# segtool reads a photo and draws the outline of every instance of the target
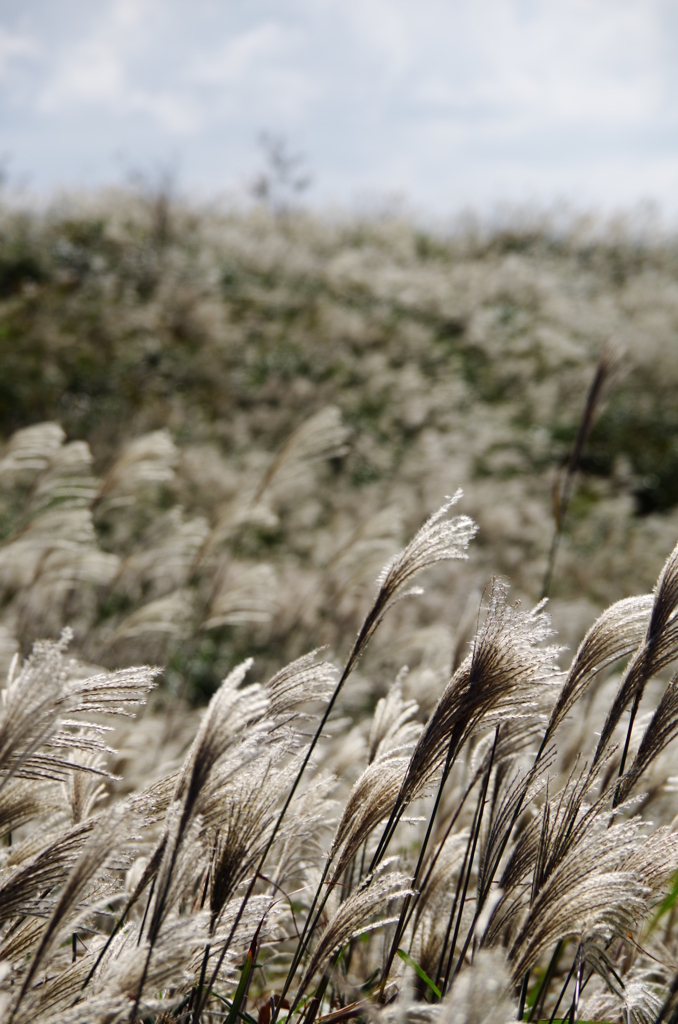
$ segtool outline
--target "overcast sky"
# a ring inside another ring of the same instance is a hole
[[[653,199],[668,216],[678,214],[678,0],[0,0],[0,144],[11,182],[23,181],[36,191],[120,181],[134,169],[152,175],[160,167],[175,167],[180,188],[203,196],[246,185],[263,161],[257,141],[262,130],[286,136],[292,150],[305,152],[314,183],[307,195],[312,202],[348,204],[400,193],[421,210],[446,214],[470,206],[486,211],[501,201],[547,204],[562,198],[578,207],[614,208]]]

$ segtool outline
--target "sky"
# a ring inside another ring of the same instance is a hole
[[[554,205],[610,211],[651,203],[665,216],[678,216],[678,0],[95,0],[0,0],[0,151],[8,182],[41,194],[121,182],[138,173],[147,179],[171,171],[180,192],[202,198],[224,193],[244,195],[265,163],[261,134],[284,139],[289,153],[304,154],[303,170],[312,178],[304,197],[312,204],[348,206],[402,200],[428,214],[448,214],[471,208],[483,213],[502,204]]]

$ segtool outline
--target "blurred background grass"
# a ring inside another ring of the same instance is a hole
[[[494,229],[471,223],[448,234],[435,234],[404,218],[314,214],[300,209],[202,207],[128,188],[63,199],[39,211],[6,203],[0,210],[0,429],[5,447],[0,467],[0,652],[4,663],[39,636],[73,624],[78,656],[101,665],[161,661],[169,687],[200,702],[238,658],[254,652],[260,674],[321,643],[344,653],[367,606],[377,571],[447,494],[464,487],[463,507],[481,526],[469,562],[431,578],[423,601],[404,603],[385,624],[378,642],[347,700],[372,702],[404,663],[421,704],[432,698],[471,628],[480,593],[492,572],[508,576],[515,596],[530,604],[538,599],[553,528],[551,497],[555,473],[567,458],[599,353],[610,339],[625,355],[585,450],[552,585],[552,615],[562,638],[572,646],[604,605],[650,587],[675,539],[678,522],[678,237],[643,233],[629,224],[517,215]]]

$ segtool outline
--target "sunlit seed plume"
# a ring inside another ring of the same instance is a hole
[[[375,709],[370,730],[368,745],[368,764],[394,749],[400,749],[414,742],[421,731],[421,724],[412,720],[417,716],[418,704],[413,700],[403,700],[400,676],[390,689],[387,695],[379,700]]]
[[[140,437],[129,443],[109,472],[101,488],[100,499],[126,506],[130,503],[129,495],[133,495],[136,490],[153,486],[166,485],[172,481],[179,454],[167,430],[159,430]]]
[[[400,797],[402,802],[408,802],[421,792],[448,756],[451,763],[467,739],[481,726],[488,728],[516,716],[529,717],[541,712],[544,689],[548,691],[561,679],[555,660],[562,649],[556,646],[542,647],[538,646],[553,635],[548,618],[540,605],[527,614],[506,602],[507,586],[503,581],[494,579],[484,620],[472,644],[472,651],[453,676],[441,697],[415,748]]]
[[[349,431],[342,423],[340,410],[333,406],[328,406],[317,413],[299,427],[280,450],[262,479],[255,494],[253,504],[259,503],[267,492],[274,491],[278,487],[287,487],[294,483],[294,478],[304,463],[314,460],[339,456],[345,454]]]
[[[371,880],[371,884],[363,887],[351,894],[341,905],[320,936],[302,977],[295,1002],[304,991],[317,971],[325,968],[333,954],[352,938],[364,933],[370,928],[382,926],[387,922],[383,919],[375,922],[374,917],[378,914],[392,901],[409,893],[407,876],[396,872],[379,874]]]
[[[640,921],[646,913],[653,890],[668,873],[665,842],[644,839],[637,822],[614,824],[608,829],[601,814],[595,829],[589,831],[564,857],[535,900],[509,952],[514,969],[514,979],[521,978],[544,950],[558,939],[568,936],[586,937],[604,942],[614,935],[623,940],[634,933]]]
[[[657,581],[651,613],[644,640],[626,669],[613,703],[603,727],[594,757],[595,762],[602,756],[625,709],[632,700],[637,704],[649,679],[674,661],[678,656],[678,545],[668,558]]]
[[[604,611],[589,630],[579,646],[551,715],[546,733],[546,742],[599,673],[619,659],[631,654],[642,640],[646,632],[653,601],[651,594],[640,597],[630,597],[617,602]]]
[[[34,482],[38,475],[47,468],[65,440],[65,433],[59,423],[45,422],[14,432],[0,463],[0,482],[6,486],[27,486]]]
[[[202,817],[206,827],[213,834],[209,876],[209,905],[211,913],[211,929],[215,926],[227,901],[231,898],[237,887],[249,874],[265,849],[280,805],[298,769],[295,759],[281,769],[274,766],[268,754],[245,766],[245,767],[216,791],[211,799],[201,803]],[[297,819],[289,830],[303,832],[303,822]],[[281,842],[285,837],[284,831],[278,835]]]
[[[31,963],[14,1006],[19,1006],[27,992],[50,948],[57,940],[69,914],[71,914],[84,890],[96,873],[100,871],[105,860],[111,855],[112,845],[120,840],[119,831],[122,831],[123,817],[121,811],[103,816],[97,820],[64,886],[32,958]]]
[[[320,652],[316,650],[290,663],[274,675],[265,686],[264,691],[269,702],[268,715],[277,722],[287,722],[300,714],[305,707],[311,706],[316,702],[328,700],[336,683],[338,674],[336,668],[328,662],[317,662],[317,656]]]
[[[279,610],[278,583],[276,573],[272,566],[265,563],[251,564],[234,562],[234,559],[227,559],[223,572],[218,575],[209,609],[208,617],[202,625],[202,629],[214,629],[225,625],[262,624],[270,622]]]
[[[510,980],[505,959],[500,953],[493,951],[481,951],[474,959],[472,966],[457,977],[440,1009],[440,1023],[451,1024],[506,1024],[510,1020],[515,1019],[515,1006],[510,995]]]
[[[462,493],[461,488],[428,519],[405,549],[388,562],[377,579],[378,592],[351,650],[344,672],[346,677],[360,657],[387,611],[396,602],[409,594],[420,593],[419,589],[408,587],[420,572],[441,561],[467,558],[466,549],[478,530],[476,524],[467,516],[446,517],[451,508],[460,500]]]
[[[401,789],[409,761],[406,756],[395,756],[388,753],[369,764],[352,789],[332,844],[329,858],[337,860],[333,870],[333,880],[337,880],[370,834],[390,813]]]

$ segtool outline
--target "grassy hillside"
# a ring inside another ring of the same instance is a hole
[[[676,533],[678,492],[678,250],[674,239],[640,241],[620,230],[596,233],[582,224],[565,232],[529,224],[491,233],[471,230],[443,239],[402,221],[192,209],[127,193],[66,201],[41,214],[3,210],[0,225],[0,427],[6,439],[28,426],[51,421],[40,457],[30,471],[3,473],[0,529],[6,547],[0,557],[7,651],[16,638],[24,651],[48,622],[52,634],[76,614],[62,579],[57,600],[40,556],[19,572],[14,565],[43,529],[40,518],[55,505],[79,508],[62,527],[68,541],[99,553],[97,569],[83,569],[89,592],[75,616],[76,642],[88,635],[83,656],[100,663],[160,659],[197,692],[209,692],[240,653],[256,651],[264,668],[278,664],[312,642],[340,648],[359,622],[379,567],[447,494],[464,487],[464,509],[480,523],[478,546],[451,593],[432,580],[425,602],[393,619],[404,659],[414,668],[422,659],[419,631],[440,622],[436,660],[445,665],[466,610],[494,572],[508,576],[517,597],[538,598],[552,531],[551,493],[555,471],[567,456],[600,350],[608,338],[626,351],[623,367],[585,451],[552,589],[554,620],[567,641],[577,641],[595,610],[622,596],[649,588]],[[287,440],[315,415],[301,450],[275,463]],[[63,474],[88,481],[73,498],[63,490]]]

